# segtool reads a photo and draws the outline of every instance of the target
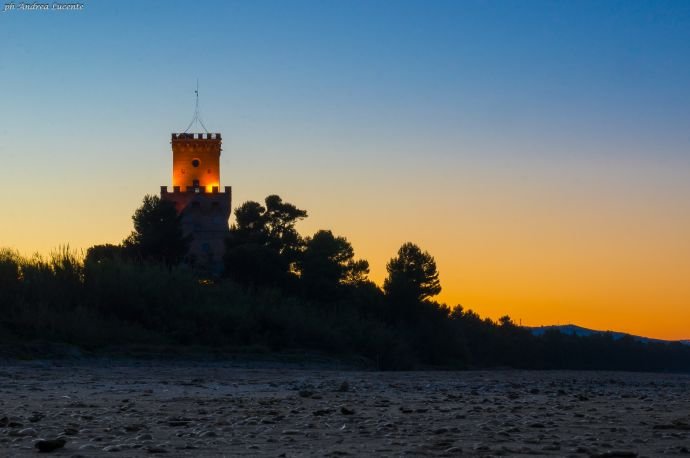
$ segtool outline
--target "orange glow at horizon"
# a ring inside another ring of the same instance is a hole
[[[493,320],[508,314],[515,322],[532,326],[570,323],[598,330],[613,330],[662,339],[689,339],[690,331],[690,205],[687,200],[690,169],[649,164],[601,162],[595,166],[577,163],[509,164],[503,168],[490,164],[425,164],[421,158],[393,164],[385,158],[367,161],[367,168],[334,167],[304,162],[297,182],[279,162],[269,169],[249,160],[221,164],[233,189],[233,209],[250,199],[261,202],[266,195],[275,194],[309,212],[309,217],[297,224],[301,235],[308,236],[320,229],[330,229],[352,242],[356,257],[369,260],[372,280],[381,285],[386,274],[385,265],[405,241],[416,243],[436,258],[443,290],[437,299],[451,306],[459,304]],[[134,185],[113,193],[83,193],[84,183],[55,180],[27,189],[20,199],[6,201],[8,217],[20,223],[2,227],[2,245],[19,249],[22,254],[47,253],[64,243],[81,250],[95,244],[121,242],[131,230],[131,216],[146,192],[153,193],[164,177],[170,158],[161,154],[161,159],[144,166]],[[64,206],[45,204],[44,188],[52,189],[52,200],[69,203],[75,210],[72,218],[64,218]],[[99,177],[94,175],[89,185],[97,188]],[[50,230],[46,232],[44,221],[50,221]],[[160,175],[152,178],[149,169]]]
[[[482,167],[463,173],[459,165],[439,174],[411,164],[396,167],[396,183],[417,183],[413,186],[383,186],[373,173],[365,173],[357,189],[349,188],[348,200],[361,204],[330,209],[328,205],[341,199],[336,190],[313,197],[301,192],[294,198],[311,212],[300,228],[306,236],[321,228],[331,228],[350,239],[357,256],[370,260],[371,278],[380,285],[386,275],[385,265],[403,242],[412,241],[435,256],[443,289],[436,299],[451,306],[459,304],[493,320],[507,314],[517,323],[530,326],[566,324],[672,340],[690,338],[690,224],[690,207],[686,198],[688,170],[631,163],[622,165],[603,162],[593,171],[575,163],[560,165],[556,174],[549,163],[525,173],[517,166],[506,173]],[[321,177],[310,182],[311,187],[340,186],[332,177]],[[528,183],[519,177],[527,173],[534,178]]]

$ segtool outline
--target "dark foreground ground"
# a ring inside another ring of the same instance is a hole
[[[373,372],[303,369],[281,364],[234,368],[218,363],[123,362],[62,363],[5,363],[0,370],[0,456],[35,456],[34,443],[40,438],[65,437],[66,446],[51,453],[58,456],[140,456],[158,453],[168,456],[402,456],[490,456],[552,455],[561,456],[631,456],[690,455],[690,376],[633,373],[489,371],[485,372]]]

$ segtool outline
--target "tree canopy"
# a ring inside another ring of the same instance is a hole
[[[387,265],[388,276],[384,282],[384,290],[388,296],[396,298],[408,298],[417,301],[423,301],[440,293],[441,289],[438,272],[434,258],[427,252],[422,250],[415,244],[409,242],[403,244],[398,251],[397,256],[391,259]]]
[[[85,264],[96,263],[106,260],[113,260],[125,257],[125,252],[122,245],[106,244],[96,245],[88,247],[85,258]]]
[[[319,230],[313,236],[306,239],[305,248],[297,264],[304,289],[312,296],[324,299],[334,299],[340,287],[347,285],[356,285],[366,282],[370,264],[365,260],[354,260],[354,249],[345,237],[336,236],[329,230]]]
[[[133,217],[135,230],[122,246],[100,245],[89,248],[85,261],[67,248],[53,252],[48,259],[37,256],[27,259],[10,250],[0,250],[0,340],[68,342],[93,348],[123,344],[206,345],[233,348],[264,348],[272,351],[302,349],[361,359],[380,369],[405,369],[434,366],[461,368],[508,366],[518,368],[690,371],[690,346],[681,343],[645,342],[633,337],[616,338],[610,333],[587,336],[565,335],[554,329],[537,336],[505,315],[496,322],[458,305],[452,308],[432,300],[441,290],[435,258],[412,243],[404,243],[387,265],[388,275],[382,288],[367,279],[368,261],[356,259],[353,247],[346,238],[323,229],[303,239],[294,225],[308,213],[272,195],[262,204],[249,201],[235,211],[236,222],[230,230],[226,260],[227,278],[209,281],[204,272],[170,265],[182,258],[187,248],[174,207],[148,195]]]
[[[172,202],[161,200],[159,196],[146,195],[143,200],[142,206],[137,209],[132,217],[134,225],[134,230],[127,239],[123,240],[123,246],[130,254],[141,259],[162,262],[168,265],[178,264],[186,255],[191,241],[190,236],[184,236],[181,224],[181,216],[177,214]]]
[[[265,198],[265,206],[253,201],[248,201],[235,209],[236,224],[231,227],[231,239],[234,244],[251,243],[257,243],[267,246],[293,261],[300,248],[303,244],[303,240],[295,228],[296,222],[307,217],[306,210],[299,209],[295,205],[285,202],[277,195],[271,195]]]
[[[294,278],[295,264],[304,245],[304,241],[295,228],[296,222],[307,217],[307,212],[290,203],[284,202],[278,195],[271,195],[265,198],[265,206],[255,201],[247,201],[234,210],[236,223],[232,225],[226,245],[226,252],[224,258],[226,275],[244,284],[283,286]]]

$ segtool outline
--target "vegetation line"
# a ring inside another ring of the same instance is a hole
[[[301,349],[348,357],[364,357],[379,369],[407,369],[431,366],[453,368],[509,367],[531,369],[592,369],[690,372],[690,347],[677,343],[641,342],[629,337],[614,339],[610,333],[581,337],[550,330],[539,336],[513,323],[508,316],[494,322],[460,306],[449,307],[432,299],[442,290],[433,256],[412,243],[405,243],[387,265],[388,275],[381,289],[368,279],[369,262],[357,258],[348,240],[325,229],[303,238],[294,227],[308,213],[272,194],[262,203],[248,201],[235,210],[236,223],[231,227],[226,248],[223,277],[213,276],[195,267],[199,261],[186,256],[189,239],[182,234],[180,220],[172,205],[148,195],[133,216],[134,232],[119,245],[99,245],[90,248],[83,259],[65,247],[45,258],[38,256],[26,258],[9,249],[0,250],[0,343],[9,344],[38,340],[67,343],[94,350],[132,344],[252,348],[274,351]]]

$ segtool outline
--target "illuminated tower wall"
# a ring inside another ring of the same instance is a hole
[[[227,186],[220,190],[220,171],[221,137],[220,133],[210,134],[201,134],[173,133],[171,141],[173,155],[172,192],[168,192],[168,186],[161,186],[161,200],[173,202],[177,211],[182,215],[182,225],[184,233],[192,237],[188,259],[191,264],[217,274],[223,270],[222,259],[229,230],[228,222],[231,211],[231,187]]]
[[[205,188],[210,192],[213,186],[219,187],[220,181],[220,167],[221,139],[220,134],[172,134],[173,168],[172,181],[174,186],[184,187],[197,185]]]

